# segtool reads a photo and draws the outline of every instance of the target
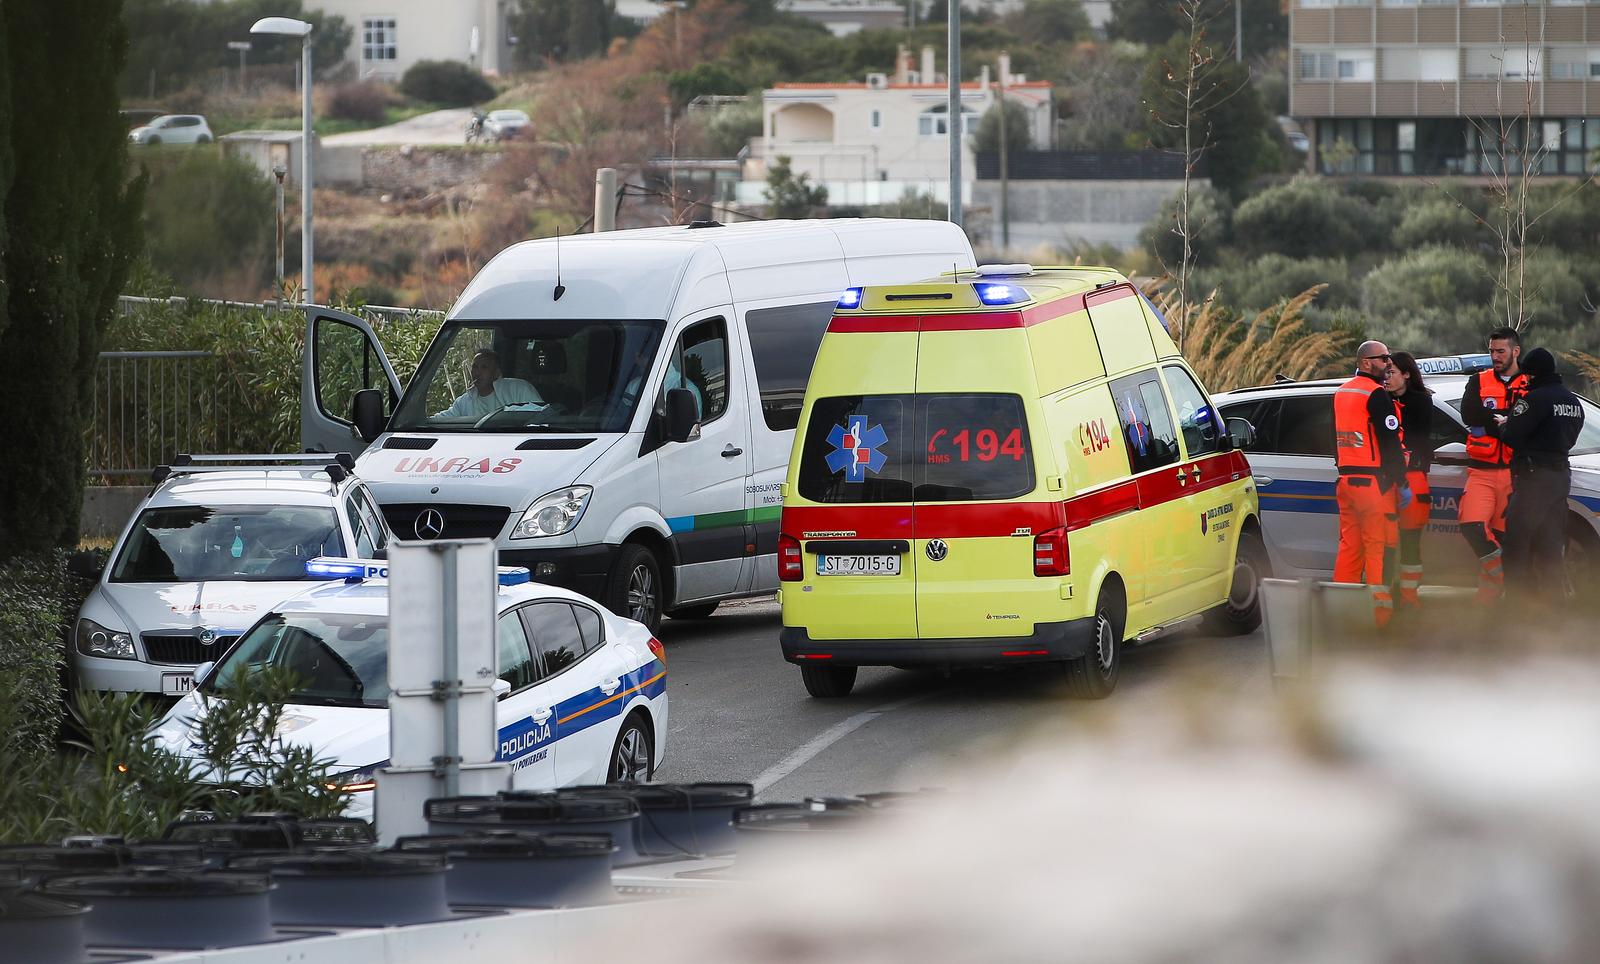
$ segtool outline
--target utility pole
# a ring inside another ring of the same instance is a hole
[[[1000,209],[1002,254],[1009,250],[1008,161],[1007,111],[1006,92],[1009,58],[1003,54],[997,69],[999,93],[998,103],[999,121]]]
[[[617,201],[617,171],[613,168],[598,168],[596,174],[594,205],[594,232],[598,233],[615,230],[615,221]]]
[[[1234,0],[1235,14],[1235,44],[1236,62],[1242,62],[1243,57],[1242,42],[1242,0]]]
[[[962,183],[961,172],[962,138],[962,121],[960,79],[960,22],[961,0],[948,0],[947,40],[948,104],[947,128],[949,139],[949,185],[948,216],[950,221],[958,226],[962,224]]]
[[[232,41],[227,44],[228,49],[237,51],[239,55],[239,90],[242,94],[246,88],[246,53],[253,48],[249,41]]]

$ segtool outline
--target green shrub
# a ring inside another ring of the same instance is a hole
[[[1271,187],[1241,203],[1234,214],[1233,230],[1236,243],[1243,253],[1258,255],[1276,252],[1296,259],[1349,256],[1366,249],[1388,247],[1389,226],[1370,203],[1341,191],[1327,180],[1300,177],[1287,184]]]
[[[401,92],[413,99],[442,105],[448,107],[463,107],[486,102],[495,96],[495,89],[479,72],[459,61],[438,61],[424,60],[416,63],[405,72],[400,83]]]
[[[1522,314],[1526,321],[1524,337],[1527,346],[1542,345],[1556,352],[1577,349],[1591,352],[1600,346],[1600,332],[1595,325],[1594,294],[1588,287],[1593,284],[1592,258],[1576,256],[1555,250],[1545,249],[1532,252],[1525,261],[1522,284],[1524,301]],[[1504,288],[1496,293],[1494,302],[1497,313],[1504,316],[1509,294]]]
[[[1483,335],[1495,323],[1492,309],[1493,281],[1482,257],[1449,247],[1431,246],[1392,259],[1371,271],[1362,282],[1361,308],[1369,320],[1370,337],[1384,340],[1392,348],[1402,348],[1420,356],[1455,353],[1481,343]]]
[[[1475,248],[1478,244],[1491,241],[1493,236],[1475,219],[1472,213],[1450,199],[1438,198],[1419,203],[1405,210],[1395,231],[1394,240],[1397,249],[1404,251],[1432,244],[1458,247]]]
[[[1340,259],[1293,259],[1280,254],[1268,254],[1254,261],[1205,271],[1199,279],[1201,288],[1217,287],[1222,302],[1248,312],[1262,310],[1317,286],[1326,286],[1312,302],[1317,308],[1328,309],[1349,306],[1357,302],[1359,294],[1352,279],[1349,265]]]
[[[370,80],[340,84],[334,88],[329,98],[327,110],[328,115],[335,118],[362,122],[379,123],[386,119],[388,108],[400,104],[400,99],[393,87],[385,83]]]
[[[274,235],[274,189],[269,179],[247,161],[221,153],[217,148],[196,148],[154,156],[146,162],[150,177],[144,204],[147,255],[152,264],[183,286],[196,289],[220,282],[257,284],[270,279],[270,253]]]
[[[65,659],[67,634],[91,585],[67,571],[67,552],[57,551],[16,557],[0,567],[0,706],[16,715],[0,727],[0,753],[12,760],[37,760],[47,755],[56,742],[61,717],[60,681]],[[0,765],[0,776],[9,773]]]
[[[1227,198],[1215,190],[1203,187],[1191,189],[1190,200],[1191,247],[1196,264],[1203,265],[1216,263],[1230,234],[1233,209]],[[1162,203],[1159,215],[1141,230],[1140,242],[1167,270],[1176,271],[1182,257],[1182,240],[1174,231],[1180,199],[1177,193]]]

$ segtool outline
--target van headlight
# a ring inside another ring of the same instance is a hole
[[[130,633],[112,630],[86,618],[81,618],[77,623],[76,643],[78,651],[84,655],[103,658],[132,659],[136,656]]]
[[[579,520],[593,492],[592,486],[571,486],[547,494],[534,501],[524,513],[512,532],[511,538],[534,538],[561,535],[573,529]]]

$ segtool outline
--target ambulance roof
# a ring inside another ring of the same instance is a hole
[[[476,275],[448,315],[451,320],[502,320],[534,317],[580,319],[669,320],[692,311],[729,304],[845,290],[851,283],[853,266],[871,264],[891,270],[903,262],[906,277],[927,272],[930,257],[950,255],[951,268],[972,266],[970,248],[959,228],[946,222],[887,219],[839,219],[753,222],[705,226],[668,226],[526,241],[505,249]],[[558,271],[563,293],[555,298]]]

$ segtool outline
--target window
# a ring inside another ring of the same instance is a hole
[[[881,129],[882,125],[882,116],[880,110],[872,109],[869,115],[869,129],[873,131],[877,131]]]
[[[1275,452],[1278,418],[1282,403],[1275,399],[1264,399],[1224,405],[1221,413],[1225,426],[1228,419],[1243,418],[1249,421],[1254,431],[1254,442],[1244,447],[1247,452]]]
[[[499,616],[496,625],[497,670],[499,678],[510,684],[513,693],[530,685],[536,680],[528,639],[522,621],[516,611]]]
[[[1299,395],[1283,399],[1274,451],[1284,454],[1315,456],[1330,458],[1334,457],[1333,404],[1331,395],[1319,394],[1315,395]]]
[[[1552,48],[1550,52],[1550,78],[1555,79],[1570,79],[1579,80],[1593,77],[1600,78],[1600,49],[1588,48]]]
[[[328,318],[317,318],[315,325],[315,366],[317,405],[322,414],[336,421],[349,424],[353,413],[353,401],[356,391],[367,388],[388,387],[387,379],[374,347],[363,331],[351,324]]]
[[[764,419],[769,429],[776,431],[792,430],[797,426],[805,389],[823,336],[831,319],[835,301],[751,310],[746,317]]]
[[[592,652],[600,647],[604,641],[603,622],[599,614],[594,610],[582,605],[573,605],[572,609],[578,623],[585,653]]]
[[[1336,78],[1342,81],[1372,81],[1375,75],[1375,54],[1370,50],[1350,51],[1336,51],[1334,55]]]
[[[1459,79],[1459,54],[1455,48],[1387,48],[1384,53],[1383,75],[1385,80],[1412,81],[1452,82]]]
[[[971,394],[836,396],[815,402],[800,456],[799,491],[805,498],[819,502],[929,502],[1007,499],[1024,494],[1034,489],[1032,457],[1021,398],[1013,394]]]
[[[666,391],[684,388],[694,394],[700,423],[708,423],[721,416],[727,408],[728,400],[727,343],[726,324],[719,318],[697,324],[685,331],[670,357],[657,409],[664,416]]]
[[[1184,450],[1190,460],[1222,451],[1222,437],[1215,414],[1203,391],[1185,369],[1170,364],[1164,368],[1167,388],[1178,414],[1178,424],[1184,440]]]
[[[948,105],[940,104],[929,108],[919,115],[919,133],[923,136],[944,136],[948,134]],[[975,132],[979,116],[976,112],[968,109],[963,105],[961,115],[963,135]]]
[[[1449,409],[1435,402],[1435,409],[1431,423],[1432,446],[1435,451],[1447,444],[1458,443],[1465,443],[1467,435],[1465,427]]]
[[[1121,425],[1132,472],[1139,473],[1177,462],[1179,455],[1177,437],[1157,373],[1150,370],[1113,380],[1109,386]]]
[[[1513,47],[1489,47],[1467,48],[1466,73],[1468,77],[1483,79],[1536,79],[1542,76],[1543,49],[1538,47],[1517,46]]]
[[[1298,55],[1298,77],[1303,80],[1328,80],[1333,78],[1333,53],[1326,52],[1300,51]]]
[[[386,617],[324,613],[270,614],[248,632],[228,651],[204,685],[205,691],[215,694],[268,666],[292,673],[295,685],[284,701],[291,704],[330,705],[385,709],[390,692],[387,671],[389,638]]]
[[[149,508],[142,512],[128,536],[112,572],[112,582],[292,581],[306,579],[305,563],[313,557],[345,555],[335,508],[324,506],[249,505],[245,506],[180,506]]]
[[[372,558],[376,548],[375,541],[368,531],[360,508],[353,494],[346,498],[346,513],[355,544],[356,555],[361,558]]]
[[[362,485],[354,489],[361,513],[362,520],[375,548],[379,550],[385,549],[388,541],[388,532],[381,515],[368,491]]]
[[[362,19],[362,61],[393,61],[397,59],[396,33],[396,21],[394,17],[368,17]]]
[[[570,605],[565,603],[539,603],[522,608],[519,612],[532,643],[541,656],[543,667],[541,679],[556,675],[575,663],[585,655],[583,639]]]

